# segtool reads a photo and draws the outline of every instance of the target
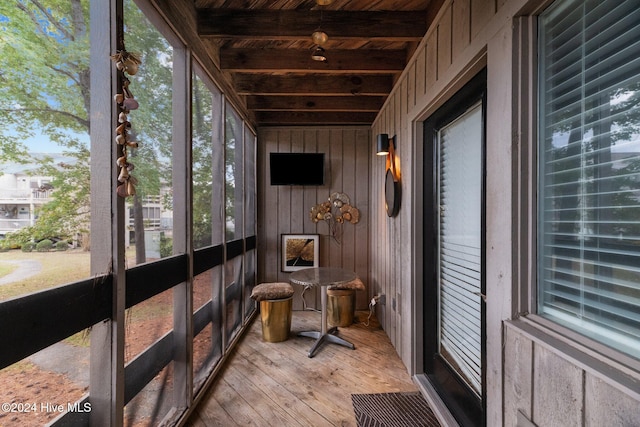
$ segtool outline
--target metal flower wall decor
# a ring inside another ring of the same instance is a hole
[[[360,212],[356,207],[351,205],[349,197],[344,193],[335,192],[330,195],[327,201],[318,204],[312,207],[309,214],[310,220],[314,223],[318,223],[323,220],[328,224],[330,233],[336,242],[340,243],[340,239],[342,230],[342,224],[346,222],[354,224],[358,223],[360,218]]]

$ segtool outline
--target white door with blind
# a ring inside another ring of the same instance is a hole
[[[430,188],[429,198],[433,205],[431,216],[424,220],[432,222],[424,239],[432,243],[432,249],[426,252],[425,264],[433,267],[432,279],[425,282],[425,293],[429,295],[424,307],[431,312],[425,324],[425,359],[426,372],[461,425],[480,426],[484,424],[483,403],[484,383],[484,234],[484,90],[483,79],[479,78],[471,87],[461,91],[464,96],[456,96],[425,124],[426,136],[434,151],[424,159],[430,162],[434,172],[425,182]]]

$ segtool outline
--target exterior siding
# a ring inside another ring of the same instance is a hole
[[[565,344],[560,340],[546,338],[535,331],[514,321],[505,323],[505,385],[504,426],[517,426],[518,413],[538,426],[605,426],[632,426],[640,424],[639,393],[638,381],[631,376],[610,367],[597,368],[598,362],[585,363],[585,359],[579,354],[565,348]]]
[[[528,175],[534,166],[531,153],[535,146],[534,96],[522,88],[531,83],[534,51],[520,40],[535,36],[535,26],[525,18],[551,2],[546,0],[448,0],[443,6],[406,68],[372,127],[371,145],[380,132],[397,136],[396,152],[401,164],[402,201],[399,216],[388,218],[384,210],[384,161],[372,155],[370,159],[370,292],[386,294],[386,303],[376,306],[378,318],[411,374],[422,374],[422,236],[423,152],[422,122],[482,68],[487,66],[487,171],[486,182],[487,378],[487,426],[514,426],[526,419],[540,426],[565,425],[640,425],[640,366],[636,360],[617,362],[614,355],[605,357],[592,354],[574,340],[558,340],[553,326],[526,314],[535,311],[533,288],[531,284],[535,262],[531,253],[532,202],[535,191]]]

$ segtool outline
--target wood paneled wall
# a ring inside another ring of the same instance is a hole
[[[626,368],[613,359],[595,357],[571,339],[558,340],[555,330],[536,323],[514,322],[505,326],[505,321],[535,311],[534,302],[531,310],[520,301],[532,297],[536,289],[529,283],[532,265],[520,254],[533,249],[524,247],[530,228],[519,229],[519,218],[529,214],[526,190],[529,168],[519,156],[528,159],[537,142],[533,140],[535,117],[534,96],[525,90],[536,60],[532,44],[520,45],[522,39],[536,37],[532,26],[518,30],[518,17],[539,12],[551,0],[446,0],[372,126],[372,142],[380,132],[398,136],[396,150],[401,166],[402,205],[398,217],[388,218],[384,212],[384,167],[382,161],[371,156],[370,283],[372,293],[384,293],[387,301],[377,307],[377,316],[410,373],[422,374],[423,306],[422,302],[423,274],[422,256],[423,210],[431,208],[423,198],[423,152],[432,148],[422,140],[423,122],[482,68],[487,67],[486,180],[486,345],[487,351],[486,382],[487,426],[511,426],[531,420],[538,425],[567,425],[594,424],[636,425],[638,421],[638,373],[627,377]]]
[[[509,288],[512,258],[510,242],[511,210],[510,197],[511,171],[511,125],[508,105],[501,105],[496,102],[511,101],[511,62],[505,57],[511,54],[511,19],[524,5],[526,0],[446,0],[398,81],[372,127],[372,136],[382,133],[397,136],[397,154],[400,160],[403,204],[397,217],[388,219],[384,212],[383,186],[385,169],[378,163],[372,163],[371,222],[371,282],[374,292],[386,294],[385,304],[378,305],[376,314],[410,373],[423,373],[423,290],[424,284],[423,263],[423,210],[431,207],[423,202],[423,151],[433,149],[423,141],[423,121],[484,67],[488,68],[489,114],[487,129],[487,158],[491,159],[489,168],[493,176],[488,178],[487,215],[492,214],[488,228],[498,224],[500,232],[487,237],[487,270],[487,292],[492,292],[487,307],[487,425],[502,425],[502,378],[502,320],[511,316],[511,292]]]
[[[281,271],[281,234],[320,234],[320,266],[341,267],[354,270],[369,288],[369,237],[370,211],[369,207],[370,179],[369,166],[372,153],[369,127],[275,127],[260,129],[258,133],[258,238],[258,281],[288,281],[289,273]],[[321,186],[270,186],[269,156],[270,152],[300,152],[325,153],[325,184]],[[309,218],[309,211],[314,205],[326,201],[332,192],[342,192],[348,195],[352,205],[360,210],[360,221],[356,224],[342,224],[342,232],[338,242],[329,235],[329,227],[325,222],[313,223]],[[319,307],[319,292],[305,292],[306,306]],[[357,293],[357,309],[368,308],[369,291]],[[294,300],[294,310],[303,309],[300,289],[296,289]]]
[[[415,344],[421,341],[416,335],[416,324],[421,321],[421,283],[416,283],[422,272],[421,251],[416,250],[417,234],[421,233],[422,197],[422,156],[424,148],[421,137],[421,122],[486,64],[485,54],[487,40],[495,29],[486,28],[500,8],[494,0],[450,0],[445,2],[372,126],[372,139],[381,132],[396,136],[396,153],[399,157],[402,187],[401,209],[397,217],[388,218],[384,209],[384,160],[372,159],[371,174],[372,189],[371,196],[372,213],[370,234],[371,246],[371,282],[374,293],[386,294],[386,303],[378,306],[376,314],[397,350],[411,370],[415,364]]]

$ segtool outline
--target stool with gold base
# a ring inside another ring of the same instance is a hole
[[[289,283],[281,282],[275,282],[273,283],[263,283],[254,287],[250,297],[260,303],[260,314],[261,318],[263,339],[267,342],[280,342],[288,339],[291,327],[294,288]]]
[[[350,326],[353,322],[355,311],[355,305],[356,301],[355,294],[355,290],[365,290],[364,284],[360,278],[357,278],[352,281],[340,285],[332,286],[327,289],[327,321],[329,327],[345,327]]]

